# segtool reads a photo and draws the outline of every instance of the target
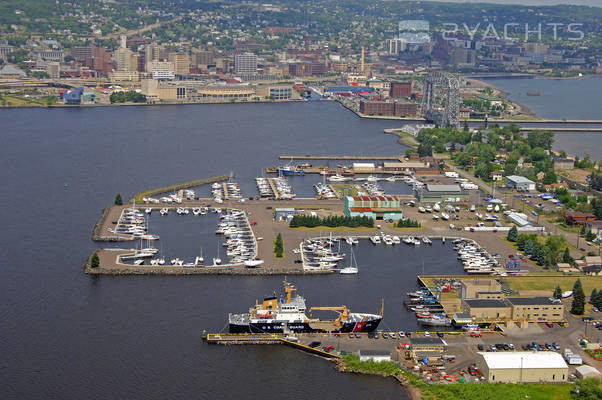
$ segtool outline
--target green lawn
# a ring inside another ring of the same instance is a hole
[[[500,278],[505,282],[515,291],[526,290],[545,290],[553,292],[558,284],[564,292],[571,290],[576,280],[581,279],[586,296],[588,296],[594,288],[598,289],[602,288],[602,276],[565,276],[560,275],[556,276],[517,276]]]
[[[362,362],[354,355],[346,355],[343,359],[345,370],[352,372],[362,372],[392,376],[403,376],[409,384],[419,389],[424,400],[464,400],[468,399],[475,400],[517,400],[521,399],[540,400],[566,400],[571,399],[572,384],[505,384],[471,383],[436,384],[426,385],[421,379],[402,369],[392,362]]]

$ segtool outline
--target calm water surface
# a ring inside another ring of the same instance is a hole
[[[598,76],[578,79],[486,79],[487,82],[509,93],[509,99],[529,107],[535,114],[543,118],[552,119],[563,119],[602,120],[602,77]],[[563,132],[556,133],[554,147],[582,157],[587,150],[594,160],[602,158],[602,132]],[[537,92],[541,92],[541,96],[528,96],[526,92]],[[578,127],[588,126],[586,125],[574,125]]]
[[[201,329],[220,330],[226,325],[227,312],[245,312],[255,299],[280,288],[282,277],[89,277],[82,273],[83,262],[96,245],[90,241],[91,230],[102,209],[119,191],[126,198],[138,191],[233,171],[246,193],[255,189],[253,179],[263,166],[278,164],[277,155],[284,153],[397,155],[406,149],[382,131],[398,123],[360,120],[333,102],[300,104],[52,109],[0,110],[0,173],[5,201],[0,209],[2,256],[0,272],[0,386],[6,399],[77,399],[84,398],[175,399],[258,398],[266,399],[295,398],[407,398],[392,380],[338,374],[327,361],[282,347],[227,347],[203,345],[199,337]],[[385,297],[385,326],[411,329],[416,322],[400,307],[405,292],[416,287],[415,274],[424,267],[427,272],[454,272],[460,268],[449,248],[436,243],[432,249],[400,247],[389,249],[360,245],[356,253],[362,273],[355,277],[294,277],[294,282],[312,305],[346,304],[356,311],[375,312]],[[211,218],[174,217],[152,218],[151,223],[163,237],[164,252],[196,254],[204,234],[208,253],[217,249]]]

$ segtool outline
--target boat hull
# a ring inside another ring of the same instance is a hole
[[[316,329],[311,327],[309,323],[305,322],[277,322],[279,321],[269,322],[252,322],[248,324],[241,324],[229,323],[229,333],[283,333],[283,324],[286,324],[289,331],[299,333],[326,333],[327,331],[323,329]],[[382,319],[383,318],[379,318],[358,322],[345,322],[340,329],[334,330],[332,332],[344,333],[359,332],[371,332],[377,329]]]
[[[296,170],[284,169],[280,169],[278,168],[276,172],[285,176],[301,176],[305,175],[305,172],[302,170]]]

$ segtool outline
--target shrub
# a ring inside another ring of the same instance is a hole
[[[98,254],[95,252],[94,252],[91,257],[90,260],[90,264],[91,268],[96,268],[98,267],[100,263]]]

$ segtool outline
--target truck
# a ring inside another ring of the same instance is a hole
[[[564,350],[564,357],[566,361],[569,365],[580,365],[583,363],[580,355],[573,353],[573,351],[572,350],[568,348]]]

